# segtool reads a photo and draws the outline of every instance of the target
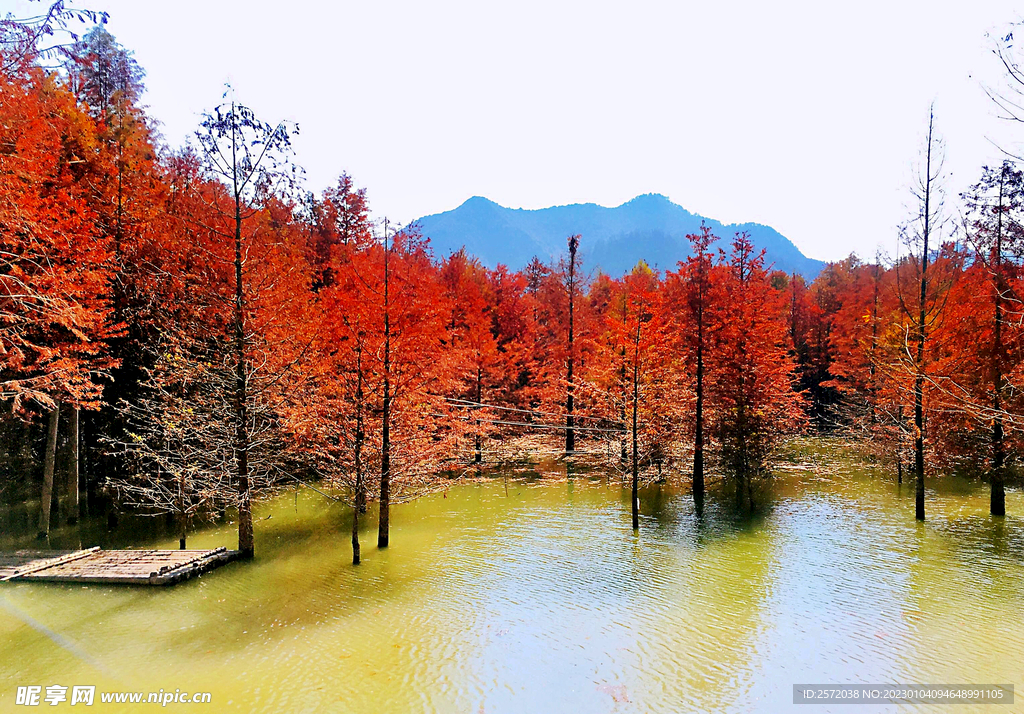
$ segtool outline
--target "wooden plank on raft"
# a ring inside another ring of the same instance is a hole
[[[221,547],[189,562],[183,564],[165,572],[155,573],[150,577],[150,583],[156,585],[171,585],[224,564],[239,557],[239,551],[228,551],[225,547]]]
[[[211,551],[177,551],[181,553],[189,553],[194,555],[182,561],[171,564],[162,565],[159,569],[150,573],[151,577],[161,576],[175,570],[209,558],[212,555],[226,552],[226,547],[222,546]]]
[[[56,566],[75,561],[95,553],[101,549],[98,545],[90,548],[73,552],[69,554],[53,558],[45,559],[34,562],[21,568],[16,568],[13,573],[0,578],[0,582],[4,582],[42,571]]]
[[[42,566],[29,572],[25,569],[8,579],[20,579],[23,575],[25,581],[79,583],[145,585],[167,585],[176,583],[239,558],[239,551],[230,551],[224,546],[209,550],[120,550],[104,551],[94,548],[80,557],[51,559]]]
[[[15,552],[0,553],[0,578],[4,578],[29,565],[36,562],[55,559],[76,552],[72,550],[20,550]]]

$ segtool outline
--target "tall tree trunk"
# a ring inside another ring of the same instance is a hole
[[[697,318],[697,354],[696,379],[695,432],[692,483],[693,495],[696,511],[700,514],[703,510],[705,491],[704,468],[704,352],[704,329],[703,320],[704,300],[703,281],[699,287]]]
[[[1003,441],[1003,426],[1001,417],[997,415],[993,420],[992,435],[992,446],[993,450],[992,463],[990,509],[991,516],[1005,516],[1004,464],[1005,456]],[[1000,408],[998,394],[994,400],[996,410]]]
[[[925,520],[924,430],[923,407],[923,385],[924,377],[921,369],[924,351],[924,308],[921,312],[921,324],[919,328],[918,365],[918,371],[915,379],[914,394],[915,424],[915,495],[915,517],[919,520]]]
[[[628,456],[626,426],[627,373],[626,347],[623,343],[620,356],[621,360],[620,368],[619,381],[622,392],[622,399],[619,408],[619,420],[622,427],[622,437],[620,440],[620,461],[623,465],[627,462]],[[623,303],[622,318],[623,328],[624,332],[628,327],[628,318],[627,303],[624,299]]]
[[[475,453],[474,462],[478,464],[482,463],[482,436],[480,430],[480,421],[478,418],[476,422],[475,447]],[[477,409],[479,410],[482,403],[482,368],[479,364],[477,369],[476,392]]]
[[[631,493],[632,515],[632,526],[634,531],[639,529],[638,471],[638,437],[637,433],[638,421],[638,368],[637,359],[635,354],[633,368],[633,388],[632,411],[632,488]],[[639,316],[638,318],[638,336],[639,332]]]
[[[249,445],[247,423],[247,379],[245,357],[245,309],[243,281],[241,189],[238,184],[236,171],[234,190],[235,212],[234,218],[235,228],[234,264],[235,272],[234,348],[235,352],[235,413],[236,425],[235,442],[237,469],[238,527],[238,547],[241,557],[248,559],[254,558],[254,536],[248,460]],[[233,165],[237,166],[235,136],[233,132],[232,153]],[[234,107],[232,103],[232,116],[234,121]]]
[[[390,343],[389,288],[389,255],[387,225],[385,220],[384,241],[384,266],[385,270],[384,291],[384,329],[385,336],[384,355],[382,434],[381,459],[381,472],[378,541],[378,548],[386,548],[389,544],[390,475],[390,421],[391,403],[390,380]]]
[[[566,420],[565,453],[570,454],[575,451],[574,407],[574,322],[575,278],[576,258],[579,240],[579,235],[570,236],[568,241],[569,253],[569,283],[568,288],[569,314],[567,377]]]
[[[353,565],[359,565],[361,561],[359,535],[358,531],[359,525],[359,507],[357,502],[353,507],[353,516],[351,537],[352,553],[352,561]],[[358,492],[358,482],[359,478],[357,475],[357,494]]]
[[[876,378],[876,360],[878,309],[879,285],[879,272],[880,268],[877,255],[873,273],[873,290],[872,323],[871,341],[869,363],[869,390],[870,408],[869,423],[873,428],[876,423],[877,387]]]
[[[49,412],[48,421],[48,432],[44,462],[43,484],[41,498],[41,508],[38,537],[45,540],[49,535],[51,507],[53,495],[54,472],[56,456],[56,450],[59,416],[59,407],[55,404],[54,408]]]
[[[378,548],[386,548],[389,544],[390,477],[390,415],[391,405],[390,384],[388,376],[389,365],[386,356],[383,386],[384,395],[382,420],[381,475],[379,513]],[[387,347],[384,353],[387,354]]]
[[[179,531],[179,550],[186,550],[187,532],[187,520],[188,522],[187,514],[183,508],[178,514],[177,523]]]
[[[915,426],[916,520],[925,520],[924,416],[923,409],[923,393],[925,364],[927,277],[930,219],[931,159],[933,138],[933,116],[930,114],[926,158],[926,167],[924,187],[924,216],[922,262],[920,285],[920,297],[918,327],[917,364],[914,390]]]
[[[745,417],[745,406],[743,401],[746,397],[745,392],[744,378],[741,372],[739,379],[739,387],[738,392],[741,398],[737,406],[736,430],[739,440],[737,447],[737,481],[736,502],[737,510],[742,510],[744,505],[745,487],[745,481],[751,477],[748,471],[749,462],[747,452],[747,441],[749,437],[748,426]],[[741,351],[745,343],[741,341]]]
[[[79,433],[80,411],[77,406],[72,408],[69,420],[69,458],[68,481],[68,507],[67,524],[72,525],[77,524],[80,513],[80,443]]]
[[[360,343],[356,347],[357,359],[356,419],[356,427],[354,451],[355,479],[355,493],[353,514],[352,539],[353,566],[360,564],[359,521],[360,512],[365,512],[365,504],[366,500],[363,482],[362,451],[364,437],[363,418],[363,376],[361,364],[361,356],[362,348]]]
[[[1003,290],[1002,269],[1002,221],[1004,190],[1004,181],[1006,169],[1004,164],[1000,174],[996,243],[994,266],[995,270],[994,291],[994,332],[992,361],[993,401],[994,416],[991,435],[992,445],[992,459],[990,513],[995,516],[1005,516],[1004,464],[1005,458],[1003,422],[1000,412],[1002,407],[1002,395],[1004,387],[1002,368],[1002,354],[1003,350],[1002,337],[1002,294]]]
[[[575,449],[574,408],[574,385],[573,380],[574,360],[570,355],[567,365],[567,383],[566,410],[566,425],[565,448],[566,454],[574,453]],[[573,342],[572,335],[572,320],[570,317],[570,337],[569,342],[571,351]]]

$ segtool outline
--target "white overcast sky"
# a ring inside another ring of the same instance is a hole
[[[455,207],[472,195],[482,195],[506,206],[532,208],[583,201],[615,206],[640,193],[659,192],[692,211],[728,222],[754,221],[774,226],[811,257],[836,260],[854,251],[869,259],[878,244],[892,253],[896,226],[909,215],[911,172],[921,152],[929,105],[934,99],[938,127],[946,141],[950,201],[976,178],[981,165],[1001,158],[991,141],[1012,148],[1024,145],[1024,126],[1000,122],[980,86],[1002,81],[985,34],[1003,31],[1021,15],[1009,1],[866,0],[861,2],[534,2],[325,2],[77,0],[76,6],[110,11],[110,30],[147,71],[147,102],[169,144],[180,145],[195,127],[200,112],[217,104],[226,82],[268,121],[287,119],[299,122],[298,159],[307,169],[309,187],[319,191],[345,169],[368,191],[374,214],[403,222]],[[0,8],[21,14],[28,5],[22,0],[0,0]]]

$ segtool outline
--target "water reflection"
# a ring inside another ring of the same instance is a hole
[[[616,479],[556,462],[508,480],[471,483],[395,509],[391,549],[365,549],[363,566],[350,566],[348,511],[312,493],[289,493],[259,507],[257,562],[232,566],[168,590],[6,584],[1,591],[0,709],[6,709],[18,684],[96,684],[102,689],[184,689],[213,691],[217,711],[662,712],[690,711],[773,712],[789,710],[793,682],[1020,682],[1024,650],[1024,524],[1017,514],[998,521],[987,516],[987,491],[974,484],[935,481],[925,525],[914,522],[912,493],[834,450],[805,454],[814,465],[783,468],[753,514],[735,514],[731,492],[713,488],[699,517],[689,496],[663,484],[643,490],[639,534],[630,528],[629,493]],[[233,523],[206,528],[189,540],[194,548],[233,543]],[[112,546],[134,539],[129,525],[115,534],[89,530],[81,540]],[[1017,490],[1007,494],[1008,513],[1024,514],[1024,497]],[[0,548],[23,543],[8,533]],[[151,544],[173,548],[170,535]],[[377,527],[367,518],[366,537]]]

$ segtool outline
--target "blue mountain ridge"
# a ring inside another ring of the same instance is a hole
[[[438,257],[446,257],[462,247],[491,269],[500,263],[514,269],[522,269],[535,255],[545,262],[565,254],[567,236],[579,233],[582,237],[580,250],[588,270],[599,269],[613,277],[629,272],[641,259],[658,270],[672,270],[689,255],[689,243],[684,236],[698,232],[702,221],[721,239],[715,246],[728,250],[730,240],[736,232],[748,232],[755,245],[766,250],[766,263],[774,269],[799,273],[810,282],[825,265],[822,261],[806,257],[791,241],[771,227],[755,223],[727,224],[692,213],[659,194],[644,194],[616,207],[604,207],[593,203],[558,206],[535,210],[506,208],[486,198],[474,196],[453,210],[427,216],[416,221]]]

